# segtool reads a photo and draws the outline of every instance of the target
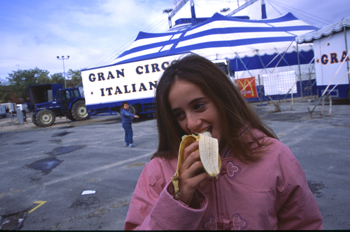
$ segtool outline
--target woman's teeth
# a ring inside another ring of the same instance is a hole
[[[207,127],[206,129],[200,132],[197,133],[203,133],[208,131],[209,132],[210,127]]]

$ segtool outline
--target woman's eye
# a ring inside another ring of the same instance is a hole
[[[182,112],[177,112],[173,114],[175,115],[173,116],[175,116],[177,120],[180,120],[184,118],[184,113]]]
[[[199,104],[195,104],[194,107],[195,110],[200,110],[204,108],[205,106],[205,104],[203,103],[197,103]]]

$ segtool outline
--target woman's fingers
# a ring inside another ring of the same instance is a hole
[[[194,189],[204,180],[209,176],[205,171],[203,166],[201,162],[199,161],[197,161],[191,165],[191,167],[184,171],[182,175],[180,173],[180,182],[182,182],[181,185],[184,185],[192,189]]]
[[[195,142],[190,145],[184,149],[184,159],[179,171],[180,173],[180,177],[182,174],[186,178],[191,178],[195,176],[200,173],[204,172],[205,171],[202,163],[200,160],[200,155],[198,149],[198,142]]]
[[[205,172],[203,172],[191,178],[187,178],[183,176],[181,177],[180,175],[180,196],[179,200],[188,205],[190,205],[192,201],[194,194],[195,191],[198,185],[203,181],[208,178],[209,175]]]
[[[184,151],[183,161],[182,161],[185,168],[187,168],[194,162],[200,158],[198,150],[199,148],[199,144],[197,140],[196,142],[194,142],[185,148]],[[192,153],[194,153],[194,152],[198,153],[198,156]],[[192,154],[194,155],[191,155]]]
[[[186,204],[190,206],[193,196],[194,192],[201,182],[209,178],[210,177],[205,170],[202,163],[200,159],[200,155],[198,150],[199,148],[199,142],[195,142],[190,145],[184,149],[183,161],[180,168],[179,173],[180,174],[179,179],[179,186],[181,194],[179,199]]]

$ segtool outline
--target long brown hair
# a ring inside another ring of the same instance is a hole
[[[243,126],[247,124],[261,131],[270,137],[277,138],[273,131],[264,124],[242,95],[238,89],[219,67],[205,58],[198,55],[191,54],[173,62],[164,72],[157,86],[156,93],[156,115],[159,138],[158,151],[151,157],[162,157],[170,159],[177,156],[179,145],[181,141],[181,137],[186,134],[181,128],[171,111],[168,99],[169,92],[171,87],[176,80],[182,80],[190,82],[200,87],[205,94],[214,102],[219,112],[223,133],[222,137],[227,139],[220,142],[220,147],[227,145],[230,147],[233,154],[242,160],[248,160],[252,161],[258,159],[259,156],[254,155],[256,148],[251,148],[248,143],[239,137],[239,133]],[[249,130],[250,135],[257,144],[257,148],[267,145],[259,143]]]

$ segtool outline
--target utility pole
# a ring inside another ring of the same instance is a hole
[[[63,62],[64,78],[65,84],[65,88],[67,88],[66,84],[66,80],[65,69],[64,62],[65,59],[69,59],[70,56],[64,57],[66,56],[60,56],[62,57],[57,56],[57,59],[62,60]]]

